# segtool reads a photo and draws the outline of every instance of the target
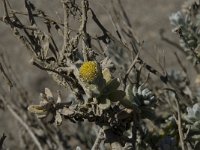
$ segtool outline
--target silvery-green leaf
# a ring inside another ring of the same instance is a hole
[[[200,150],[200,142],[198,142],[195,146],[194,150]]]
[[[105,80],[107,84],[110,80],[111,82],[112,76],[109,69],[107,68],[106,68],[102,71],[103,77]]]
[[[145,88],[146,89],[142,90],[142,95],[148,96],[151,92],[149,89]]]
[[[144,87],[140,86],[138,88],[138,92],[136,92],[140,95],[142,95],[142,88]]]
[[[117,114],[117,117],[119,120],[123,120],[130,117],[130,115],[132,115],[133,110],[131,109],[125,109],[121,111]]]
[[[50,89],[49,88],[45,88],[45,93],[48,99],[49,98],[53,98],[53,95]]]
[[[117,90],[112,92],[108,95],[108,97],[112,102],[116,102],[119,101],[124,98],[125,94],[125,92],[121,90]]]
[[[47,114],[36,114],[37,118],[42,119],[47,117],[49,115]]]
[[[49,50],[49,39],[50,37],[49,36],[45,34],[44,39],[42,41],[43,52],[44,58],[46,58]]]
[[[200,121],[197,121],[193,123],[191,127],[191,130],[194,131],[200,131]]]
[[[41,137],[45,135],[45,131],[41,128],[40,128],[34,127],[36,128],[32,128],[34,129],[34,133],[38,136]]]
[[[146,107],[147,106],[140,108],[141,110],[141,117],[143,118],[147,118],[151,120],[153,120],[157,117],[155,117],[155,113],[152,108]]]
[[[85,89],[83,90],[85,90],[87,95],[90,97],[96,96],[100,94],[100,92],[97,85],[93,84],[87,84]]]
[[[132,109],[134,105],[129,99],[125,98],[121,99],[120,98],[120,102],[124,107]]]
[[[148,100],[144,100],[144,104],[147,105],[151,104],[150,103],[150,101]]]
[[[106,86],[101,92],[103,95],[107,95],[111,92],[112,92],[118,88],[120,84],[119,79],[116,78],[108,82]]]
[[[78,146],[77,145],[76,150],[83,150]]]
[[[199,104],[195,104],[193,107],[194,114],[197,119],[199,120],[200,118],[200,105]]]
[[[44,117],[43,117],[45,122],[52,122],[54,119],[54,113],[50,112]]]
[[[190,138],[196,141],[199,141],[200,139],[200,135],[194,135]]]
[[[134,96],[138,93],[138,88],[137,87],[132,85],[132,92]]]
[[[108,99],[105,99],[101,100],[101,101],[98,105],[100,109],[105,110],[109,108],[110,108],[111,104],[110,100]]]
[[[61,125],[62,121],[62,117],[61,117],[60,113],[56,112],[55,120],[55,124],[58,126]]]
[[[31,105],[28,107],[28,111],[32,113],[39,114],[46,114],[47,112],[47,111],[43,106],[39,105]]]
[[[187,107],[187,115],[185,116],[186,120],[189,120],[191,122],[199,121],[200,119],[200,104],[198,103],[197,103],[192,106],[194,107]]]
[[[31,105],[28,107],[28,111],[32,113],[35,113],[37,117],[41,119],[46,117],[49,113],[44,107],[45,106],[35,105]]]
[[[68,108],[63,108],[60,113],[65,116],[70,116],[74,114],[74,111],[73,111]]]
[[[133,89],[133,85],[129,85],[131,84],[127,85],[126,90],[125,89],[127,99],[132,100],[134,96],[132,91]]]

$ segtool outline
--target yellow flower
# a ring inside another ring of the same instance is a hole
[[[84,62],[80,68],[79,71],[80,78],[85,82],[91,83],[91,82],[95,81],[100,74],[101,72],[100,68],[97,63],[96,61],[86,61],[88,62]]]

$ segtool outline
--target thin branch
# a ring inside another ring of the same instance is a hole
[[[118,3],[121,10],[122,14],[123,15],[126,22],[129,27],[131,28],[132,26],[128,16],[127,17],[127,13],[126,13],[121,1],[122,0],[118,0]]]
[[[100,145],[102,141],[104,138],[103,133],[104,135],[104,132],[102,128],[99,130],[99,132],[93,146],[91,150],[99,150]]]
[[[161,40],[162,40],[171,45],[184,54],[186,58],[188,55],[186,51],[184,51],[184,49],[182,47],[173,41],[172,41],[166,37],[164,35],[164,31],[165,33],[164,29],[162,29],[160,30],[160,34]],[[193,63],[190,59],[189,63],[190,62],[192,66],[193,66],[195,71],[198,73],[200,73],[200,69],[195,65],[192,64]]]
[[[187,74],[187,69],[186,68],[181,61],[181,60],[176,52],[174,53],[178,62],[185,74]]]
[[[7,4],[5,0],[3,0],[4,9],[5,13],[4,11],[5,15],[5,17],[9,17],[8,11],[7,8]]]
[[[180,99],[176,91],[170,88],[168,88],[166,89],[174,93],[175,95],[175,101],[177,108],[177,119],[174,115],[176,122],[176,123],[178,127],[179,136],[182,149],[182,150],[186,150],[184,142],[184,138],[182,128],[182,127],[181,112],[179,103],[178,99],[179,101]]]
[[[185,147],[184,142],[184,138],[182,129],[182,125],[181,114],[180,107],[177,94],[175,92],[176,97],[175,100],[177,107],[178,119],[176,119],[176,122],[178,126],[178,130],[180,139],[180,143],[181,143],[182,150],[186,150]]]
[[[0,70],[5,78],[7,82],[11,89],[12,86],[13,88],[13,83],[12,82],[6,73],[1,63],[0,64]]]
[[[66,52],[65,51],[67,47],[67,44],[69,40],[69,33],[68,35],[69,29],[69,21],[68,23],[69,13],[67,4],[68,0],[64,0],[63,3],[64,17],[64,32],[63,41],[63,45],[62,52]]]
[[[139,55],[139,53],[138,53],[131,64],[125,75],[124,80],[123,78],[124,85],[124,89],[126,89],[127,80],[130,73],[133,68],[138,61]]]
[[[0,139],[0,150],[2,150],[3,146],[3,142],[4,142],[6,138],[7,137],[3,134],[1,138]]]
[[[87,48],[89,48],[90,43],[89,39],[89,35],[88,35],[86,26],[87,22],[87,17],[88,19],[87,15],[87,11],[88,11],[89,4],[87,0],[82,0],[82,23],[80,27],[79,31],[82,35],[82,49],[84,61],[88,61]]]
[[[165,30],[164,29],[160,29],[159,33],[161,38],[161,40],[162,40],[169,44],[173,46],[183,53],[184,53],[185,56],[187,56],[187,54],[183,49],[183,48],[173,41],[172,41],[166,37],[164,36]]]
[[[25,0],[25,6],[27,10],[28,14],[29,20],[32,26],[36,26],[36,24],[32,11],[33,8],[31,7],[33,6],[31,2],[29,0]]]

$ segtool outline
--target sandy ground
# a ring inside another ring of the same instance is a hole
[[[181,0],[123,0],[124,4],[123,4],[133,26],[134,30],[140,41],[144,41],[144,49],[143,53],[144,59],[148,62],[152,61],[152,56],[154,59],[155,54],[164,52],[166,53],[167,67],[173,66],[177,63],[172,52],[176,50],[175,48],[169,45],[160,39],[159,32],[160,29],[165,29],[167,38],[169,36],[171,40],[179,42],[175,34],[171,32],[172,27],[169,22],[168,18],[170,14],[179,10],[183,1]],[[8,55],[9,61],[15,69],[17,75],[20,79],[22,84],[30,93],[33,100],[37,99],[40,91],[47,87],[56,90],[62,88],[54,85],[56,84],[46,73],[31,65],[30,60],[31,59],[30,55],[25,48],[12,34],[9,28],[4,24],[0,21],[0,52],[6,51]],[[98,3],[94,3],[98,0],[96,0],[91,3],[91,4],[97,14],[99,18],[107,28],[113,31],[113,27],[111,23],[110,19],[107,14],[110,7],[109,8],[110,0],[99,0]],[[6,112],[3,113],[0,109],[0,136],[3,132],[7,133],[9,131],[16,132],[17,128],[15,127],[16,123],[12,117]],[[32,0],[38,8],[45,9],[49,13],[55,16],[55,12],[61,13],[61,6],[60,1],[39,0]],[[23,0],[10,0],[11,5],[15,9],[21,10],[25,10],[23,3]],[[95,28],[93,25],[89,25],[90,32],[95,32]],[[3,16],[2,2],[0,4],[0,16]],[[13,140],[11,136],[7,140],[7,145],[9,145],[9,140]],[[2,80],[2,76],[0,76],[0,81]]]

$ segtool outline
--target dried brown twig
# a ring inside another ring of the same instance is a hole
[[[182,149],[182,150],[186,150],[185,145],[183,132],[182,125],[181,112],[179,103],[180,99],[180,94],[176,94],[178,93],[174,90],[170,88],[166,88],[166,90],[168,90],[174,93],[175,95],[175,99],[174,99],[176,104],[177,110],[177,118],[175,115],[174,117],[176,121],[176,123],[178,127],[179,136]]]
[[[4,141],[5,141],[6,138],[7,137],[3,134],[1,138],[0,139],[0,150],[2,150]]]

